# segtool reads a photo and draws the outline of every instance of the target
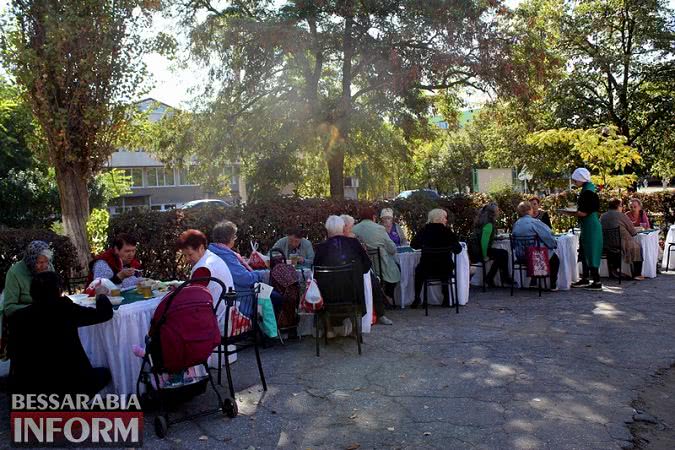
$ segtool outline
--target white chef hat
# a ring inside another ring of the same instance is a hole
[[[589,170],[585,168],[581,167],[583,168],[576,168],[571,177],[573,181],[587,182],[591,181],[591,174]]]

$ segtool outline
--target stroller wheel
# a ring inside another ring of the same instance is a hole
[[[227,398],[223,401],[222,409],[223,413],[227,415],[228,417],[233,418],[237,416],[238,414],[238,408],[236,403],[233,399]]]
[[[162,439],[167,435],[168,429],[168,422],[165,416],[156,416],[154,421],[155,431],[157,436],[161,439]]]

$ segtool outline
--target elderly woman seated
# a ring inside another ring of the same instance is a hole
[[[350,215],[344,214],[339,217],[343,219],[343,220],[345,224],[344,230],[343,232],[344,236],[354,238],[356,238],[356,236],[353,232],[353,227],[355,223],[355,218]]]
[[[356,291],[363,305],[363,311],[366,312],[364,295],[363,276],[371,270],[371,261],[358,239],[344,236],[344,220],[340,217],[332,215],[326,220],[327,240],[316,245],[315,266],[339,266],[349,264],[353,264],[353,269],[356,273]],[[378,323],[386,325],[392,325],[392,321],[385,316],[385,310],[382,296],[374,294],[381,291],[374,276],[370,279],[374,283],[373,288],[374,295],[373,300],[373,306],[378,319]],[[328,286],[319,284],[320,290],[332,288]]]
[[[630,221],[634,227],[641,227],[645,229],[651,228],[650,222],[646,212],[644,211],[642,203],[638,198],[632,198],[629,203],[630,210],[626,214]]]
[[[224,284],[226,289],[234,288],[233,279],[230,270],[224,261],[218,256],[207,249],[207,240],[205,235],[201,231],[193,229],[189,229],[179,235],[177,246],[191,267],[191,279],[210,277],[218,279]],[[218,303],[223,289],[219,283],[213,281],[205,282],[198,283],[207,287],[210,292],[215,306]],[[223,330],[222,325],[224,322],[225,308],[222,303],[217,313],[221,330]]]
[[[387,233],[392,241],[398,246],[407,246],[408,242],[403,231],[398,223],[394,220],[394,211],[390,208],[383,208],[380,214],[380,223],[384,226]]]
[[[299,263],[310,267],[313,263],[315,253],[311,243],[306,237],[305,231],[298,227],[291,227],[286,232],[286,236],[280,239],[274,244],[272,248],[281,250],[286,258],[296,257]]]
[[[632,265],[632,277],[637,280],[643,280],[642,271],[642,257],[640,244],[633,238],[637,233],[629,217],[622,213],[621,199],[613,198],[608,202],[608,211],[601,216],[600,221],[603,230],[604,238],[604,245],[606,249],[611,250],[607,254],[608,269],[613,276],[618,276],[621,269],[621,259],[620,254],[623,254],[623,261]],[[619,227],[620,239],[620,247],[617,237],[608,235],[608,230]]]
[[[448,221],[448,212],[439,208],[429,211],[427,224],[416,234],[411,244],[412,249],[448,249],[447,253],[426,254],[423,250],[421,259],[415,270],[415,298],[410,308],[419,307],[421,290],[425,281],[430,278],[447,280],[453,269],[453,264],[450,253],[459,254],[462,250],[458,237],[447,225]],[[447,285],[443,285],[443,306],[449,306],[449,290]]]
[[[95,308],[85,307],[77,305],[67,298],[61,297],[60,277],[54,272],[48,271],[36,274],[33,278],[30,289],[32,304],[14,313],[9,322],[12,340],[8,347],[12,365],[10,380],[13,392],[23,393],[70,394],[86,394],[92,396],[106,386],[111,379],[109,370],[105,368],[93,368],[82,346],[78,333],[78,328],[108,321],[113,317],[112,305],[106,295],[97,295]]]
[[[137,245],[137,241],[133,236],[123,233],[116,236],[111,247],[105,251],[94,257],[90,264],[90,268],[87,283],[97,278],[106,278],[111,280],[115,284],[119,285],[123,288],[135,286],[138,280],[136,275],[141,266],[139,261],[135,258]]]
[[[2,336],[1,342],[2,350],[0,353],[4,354],[4,348],[8,342],[8,338],[6,322],[15,312],[31,304],[33,302],[30,292],[31,283],[35,275],[47,271],[54,271],[51,262],[53,255],[47,243],[43,241],[32,241],[25,250],[22,260],[18,261],[10,267],[5,276],[4,292],[3,290],[4,301],[0,302],[0,325]]]

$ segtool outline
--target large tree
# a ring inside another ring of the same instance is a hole
[[[8,30],[2,40],[4,57],[13,76],[24,89],[25,96],[46,140],[46,157],[55,170],[64,229],[78,250],[80,263],[85,267],[89,257],[86,224],[89,214],[88,183],[116,146],[117,133],[128,117],[126,105],[141,85],[144,72],[140,59],[145,43],[138,34],[139,28],[147,17],[141,13],[147,2],[140,0],[12,0],[5,19]]]
[[[614,125],[627,140],[628,145],[641,147],[641,139],[649,134],[650,130],[663,124],[671,126],[674,119],[675,99],[675,11],[669,8],[667,0],[584,0],[567,4],[562,19],[560,50],[569,58],[570,74],[557,88],[553,99],[557,105],[556,115],[566,121],[565,125],[584,128],[604,124]]]
[[[228,2],[224,8],[203,0],[176,1],[180,15],[189,28],[193,55],[210,68],[211,82],[207,91],[212,115],[221,119],[216,127],[225,130],[242,115],[262,117],[283,134],[283,144],[293,146],[320,146],[329,171],[330,195],[342,198],[346,156],[355,150],[354,135],[361,126],[358,120],[376,117],[400,128],[409,138],[423,132],[431,101],[425,92],[472,85],[483,88],[488,84],[512,87],[520,82],[520,74],[513,64],[505,64],[511,42],[502,35],[498,22],[507,11],[496,1],[461,0],[457,2],[404,0],[341,0],[273,2],[262,0]],[[268,113],[279,108],[286,120],[280,126],[272,125],[278,118]],[[221,142],[227,147],[229,133]]]

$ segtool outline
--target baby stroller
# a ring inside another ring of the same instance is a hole
[[[145,339],[146,347],[136,387],[138,396],[146,403],[158,403],[159,413],[154,422],[155,430],[158,437],[162,438],[166,436],[169,425],[189,420],[219,411],[226,413],[230,408],[230,399],[223,400],[217,389],[208,366],[208,360],[213,351],[221,343],[221,336],[211,294],[206,287],[194,283],[212,281],[221,285],[225,294],[226,287],[220,280],[213,278],[202,278],[187,281],[165,296],[156,309],[151,322],[150,330]],[[170,422],[167,407],[168,403],[175,403],[204,392],[209,382],[217,396],[218,409],[205,411]],[[140,389],[142,383],[146,392],[141,396]]]

